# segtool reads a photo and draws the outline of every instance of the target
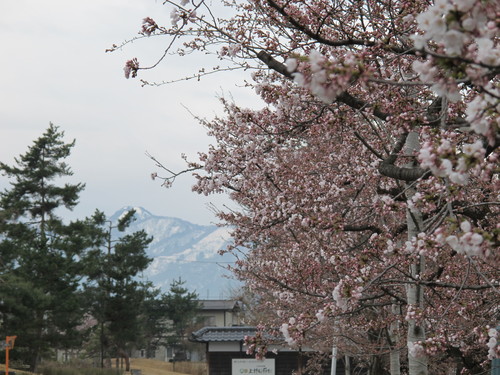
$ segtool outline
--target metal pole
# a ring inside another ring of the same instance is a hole
[[[332,348],[332,352],[331,369],[331,375],[336,375],[337,359],[337,348],[338,347],[334,346]]]

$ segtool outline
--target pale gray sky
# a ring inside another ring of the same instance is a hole
[[[137,79],[125,80],[123,72],[125,61],[136,56],[144,67],[161,55],[168,39],[159,37],[138,41],[117,52],[105,53],[106,48],[137,35],[144,17],[150,16],[159,23],[168,24],[170,9],[156,0],[90,0],[80,1],[58,0],[0,0],[0,161],[13,165],[15,157],[25,152],[32,142],[42,134],[51,122],[60,127],[68,141],[76,138],[76,145],[68,162],[75,173],[72,181],[87,183],[79,205],[68,218],[81,218],[91,214],[97,208],[110,215],[125,205],[142,206],[157,215],[178,217],[198,224],[208,224],[216,220],[206,205],[210,202],[220,206],[227,200],[222,197],[204,197],[190,192],[193,179],[186,177],[178,180],[173,188],[166,190],[149,178],[156,169],[152,161],[145,156],[146,150],[173,169],[182,169],[181,152],[195,157],[197,151],[205,151],[211,140],[183,106],[202,117],[211,117],[222,110],[216,97],[223,91],[251,106],[254,94],[236,86],[249,76],[244,73],[215,75],[201,80],[182,82],[160,87],[142,87]],[[158,70],[141,72],[141,77],[148,80],[175,79],[192,73],[205,64],[199,56],[189,59],[167,58]],[[5,177],[0,177],[0,189],[6,188]]]

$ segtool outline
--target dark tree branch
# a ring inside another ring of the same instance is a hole
[[[419,280],[414,282],[410,281],[405,281],[406,283],[411,284],[419,284],[427,286],[427,287],[446,288],[458,290],[483,290],[492,289],[500,287],[500,284],[496,283],[487,284],[481,285],[464,285],[431,281]]]
[[[373,225],[345,225],[343,228],[344,231],[357,232],[366,231],[368,230],[378,234],[383,233],[381,229]]]
[[[284,18],[296,29],[300,31],[314,40],[320,43],[330,46],[336,47],[353,45],[357,45],[374,46],[376,43],[372,41],[366,41],[368,40],[350,38],[343,40],[330,40],[323,37],[318,32],[314,32],[310,30],[304,25],[300,23],[286,12],[285,8],[278,5],[275,1],[271,0],[266,0],[270,7],[274,9]]]
[[[429,171],[425,169],[417,167],[414,168],[400,167],[390,164],[384,161],[379,164],[378,171],[384,176],[389,177],[395,179],[404,181],[409,182],[417,180],[425,176]]]
[[[376,190],[377,194],[382,195],[387,195],[391,196],[394,200],[399,201],[406,201],[405,197],[404,196],[404,191],[402,188],[398,187],[394,187],[387,189],[381,188],[383,187],[378,186]]]
[[[289,79],[293,79],[293,75],[289,72],[284,64],[278,61],[265,51],[261,50],[257,55],[257,58],[260,60],[271,69],[281,74],[287,78]]]
[[[346,91],[344,91],[337,97],[337,101],[339,101],[353,108],[358,110],[362,110],[366,108],[373,107],[373,106],[364,101],[353,96]],[[389,115],[389,114],[381,111],[375,106],[373,109],[373,114],[378,118],[382,120],[386,121]]]
[[[384,159],[381,154],[374,149],[359,133],[360,132],[355,131],[354,134],[355,137],[362,142],[365,147],[369,150],[376,156],[380,159]]]
[[[346,91],[345,91],[339,95],[336,100],[347,105],[352,108],[358,110],[362,110],[368,108],[374,107],[373,114],[380,119],[385,121],[389,115],[387,113],[380,111],[377,107],[370,104],[360,99],[353,96]],[[261,51],[257,54],[257,58],[263,62],[267,66],[271,69],[279,73],[285,77],[289,79],[293,79],[293,74],[289,72],[284,64],[278,61],[265,51]]]
[[[378,171],[384,176],[392,178],[409,182],[414,181],[418,179],[423,177],[429,170],[417,167],[399,167],[393,164],[396,162],[398,154],[399,154],[404,146],[408,133],[403,133],[398,140],[395,145],[390,155],[384,160],[379,164]]]
[[[491,211],[489,206],[490,202],[484,202],[480,205],[475,205],[465,201],[453,201],[452,204],[452,208],[458,213],[468,217],[473,220],[476,221],[484,219],[488,213],[492,212]]]
[[[383,44],[374,40],[369,40],[353,38],[349,38],[342,40],[334,40],[328,39],[320,35],[320,28],[315,32],[311,31],[304,25],[299,22],[285,11],[285,6],[280,6],[273,0],[267,0],[268,5],[275,10],[284,18],[297,30],[298,30],[317,42],[326,45],[334,47],[353,46],[362,46],[371,47]],[[415,54],[415,49],[401,48],[394,45],[389,45],[385,44],[384,47],[389,51],[399,54]]]
[[[396,294],[391,292],[389,288],[384,287],[380,286],[381,290],[387,295],[388,295],[394,299],[401,305],[406,305],[407,303],[407,301],[403,298],[400,296]]]

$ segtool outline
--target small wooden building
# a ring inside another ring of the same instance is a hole
[[[201,308],[197,315],[197,318],[203,320],[205,326],[213,326],[222,327],[240,325],[241,323],[241,314],[243,307],[242,303],[236,300],[199,300]]]
[[[242,326],[235,326],[231,327],[205,327],[193,333],[189,341],[206,344],[206,356],[208,367],[208,375],[290,375],[295,371],[305,368],[308,359],[312,351],[303,350],[301,351],[292,350],[277,343],[268,348],[265,361],[255,359],[253,355],[246,354],[246,348],[244,344],[245,336],[255,336],[257,331],[256,327]],[[323,367],[322,375],[330,375],[331,365],[330,361],[326,361]],[[344,375],[344,367],[342,361],[337,364],[336,375]]]

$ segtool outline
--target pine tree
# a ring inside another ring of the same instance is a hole
[[[99,339],[99,348],[101,360],[101,366],[104,366],[104,361],[114,356],[125,358],[127,372],[129,368],[128,356],[130,349],[140,342],[142,338],[142,328],[144,316],[144,302],[152,292],[150,283],[139,281],[137,277],[146,269],[152,259],[147,256],[145,251],[152,239],[142,230],[116,238],[112,235],[115,229],[121,232],[125,231],[133,219],[135,211],[131,210],[121,217],[115,226],[102,212],[97,211],[89,221],[88,227],[93,229],[94,246],[86,254],[84,258],[87,279],[84,283],[89,303],[89,312],[98,322],[96,328]]]
[[[147,358],[154,357],[155,353],[155,350],[162,346],[168,346],[167,337],[170,332],[171,327],[166,317],[165,295],[160,293],[160,290],[151,290],[144,302],[143,333],[142,347],[146,349],[146,354]]]
[[[183,351],[186,343],[186,335],[196,322],[196,317],[201,307],[198,299],[198,295],[194,292],[190,292],[184,285],[186,282],[179,278],[171,283],[169,292],[163,296],[163,302],[165,306],[166,317],[172,322],[170,333],[167,339],[168,343],[178,350]]]
[[[142,325],[143,345],[146,349],[147,357],[154,356],[154,352],[159,346],[172,347],[178,351],[184,351],[186,342],[185,339],[191,329],[196,326],[197,321],[196,317],[200,307],[197,294],[193,292],[189,292],[184,286],[185,282],[180,279],[172,282],[168,293],[161,293],[157,290],[152,290],[144,302],[144,313]]]
[[[82,225],[77,222],[65,224],[57,215],[61,208],[72,209],[77,205],[79,194],[84,188],[83,183],[58,185],[56,179],[71,176],[73,172],[63,160],[69,156],[75,141],[68,143],[63,142],[64,133],[51,123],[44,134],[34,142],[25,154],[15,159],[15,167],[0,162],[0,171],[11,180],[9,188],[0,193],[0,273],[2,281],[0,285],[0,312],[3,323],[1,329],[3,335],[17,335],[15,354],[19,355],[34,371],[41,357],[50,348],[63,348],[73,345],[78,336],[75,329],[81,320],[81,300],[78,292],[79,278],[79,256],[86,244],[81,235]]]

